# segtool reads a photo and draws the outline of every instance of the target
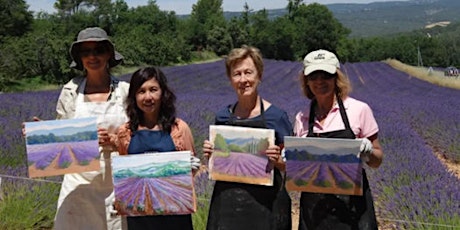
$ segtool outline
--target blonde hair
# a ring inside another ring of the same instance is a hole
[[[259,49],[255,47],[244,45],[240,48],[236,48],[232,49],[228,55],[228,56],[225,61],[226,69],[227,76],[230,77],[231,75],[231,71],[234,66],[241,61],[249,57],[252,59],[256,67],[259,78],[261,78],[263,73],[264,65],[262,55]]]
[[[348,77],[338,68],[335,74],[332,74],[336,76],[335,81],[335,91],[337,94],[341,99],[345,99],[349,94],[352,90],[352,88]],[[299,76],[299,79],[301,83],[301,87],[304,94],[307,98],[312,99],[314,98],[314,95],[308,85],[308,80],[307,76],[304,75],[302,70]]]

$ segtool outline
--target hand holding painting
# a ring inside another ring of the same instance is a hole
[[[272,164],[274,165],[281,162],[279,161],[282,160],[281,153],[281,148],[278,146],[273,144],[268,147],[265,152],[268,158],[271,163]],[[281,165],[280,167],[282,167]]]
[[[213,148],[214,148],[213,144],[208,140],[205,140],[203,144],[203,155],[208,159],[210,158],[213,152]]]
[[[25,139],[26,133],[25,128],[25,124],[23,121],[22,126],[22,135]],[[32,118],[32,121],[41,121],[41,119],[35,116]]]
[[[370,140],[366,138],[362,138],[362,142],[360,148],[360,153],[357,155],[365,162],[369,162],[369,158],[373,151],[373,147],[371,142]]]
[[[113,196],[110,200],[109,204],[111,204],[108,207],[108,212],[110,215],[111,216],[117,216],[118,214],[118,209],[117,211],[114,205],[115,201],[115,196]]]
[[[201,164],[201,160],[198,158],[194,156],[191,156],[191,164],[192,170],[198,170]]]
[[[98,141],[99,145],[104,146],[109,145],[111,144],[110,139],[111,139],[110,136],[109,131],[108,133],[107,129],[99,127],[97,130],[98,136]]]
[[[115,145],[117,138],[116,139],[117,133],[117,128],[124,124],[126,120],[126,116],[125,115],[113,114],[104,114],[99,116],[98,117],[98,132],[99,144],[108,150],[112,150],[115,149]]]

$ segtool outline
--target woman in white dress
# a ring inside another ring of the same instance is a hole
[[[125,110],[125,100],[128,94],[129,84],[118,80],[111,75],[110,69],[120,63],[123,59],[122,55],[115,51],[114,46],[103,29],[96,27],[90,27],[79,32],[77,39],[70,47],[70,53],[73,60],[70,67],[83,71],[84,76],[73,78],[63,87],[57,103],[57,119],[65,119],[98,116],[98,135],[101,155],[100,159],[101,171],[67,174],[64,177],[59,197],[54,227],[56,229],[126,229],[125,221],[113,211],[112,204],[114,198],[110,157],[118,154],[115,147],[116,139],[116,128],[127,121]]]

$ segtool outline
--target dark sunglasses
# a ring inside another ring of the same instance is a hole
[[[108,51],[107,47],[103,46],[96,46],[95,48],[85,49],[81,49],[80,52],[79,51],[81,57],[87,57],[91,55],[95,56],[99,56],[107,53]]]
[[[316,80],[322,79],[323,80],[330,80],[336,77],[336,74],[322,73],[314,73],[316,74],[311,74],[307,76],[306,75],[307,80],[315,81]]]

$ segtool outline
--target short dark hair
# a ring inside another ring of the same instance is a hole
[[[137,92],[144,82],[151,79],[155,79],[159,84],[162,91],[161,100],[160,113],[159,111],[158,123],[163,131],[170,133],[172,125],[174,125],[176,117],[176,110],[175,106],[176,96],[168,86],[166,77],[164,73],[157,67],[146,67],[139,69],[133,73],[131,77],[129,91],[127,99],[127,115],[129,119],[129,125],[130,129],[133,133],[137,130],[139,125],[144,119],[142,111],[138,107],[136,101],[136,96]]]

